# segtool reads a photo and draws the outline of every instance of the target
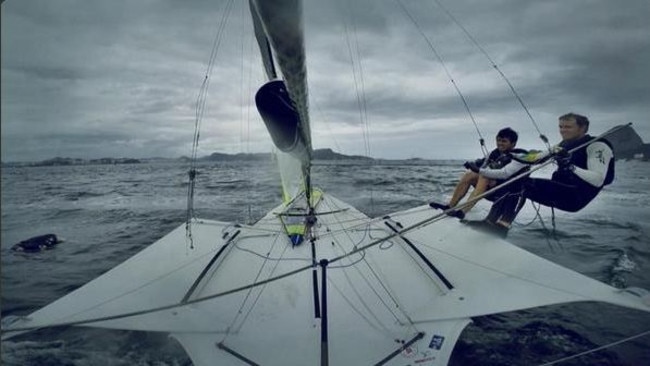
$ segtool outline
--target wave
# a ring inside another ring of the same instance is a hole
[[[98,365],[126,366],[135,365],[182,366],[192,364],[177,343],[165,335],[146,335],[140,332],[95,330],[99,337],[105,339],[105,342],[86,344],[78,342],[81,337],[85,338],[79,331],[71,330],[66,333],[76,334],[76,340],[67,341],[63,340],[41,341],[2,341],[2,359],[3,365],[19,366],[56,366],[81,365],[85,366]]]
[[[476,332],[479,339],[468,339],[462,336],[454,349],[451,364],[466,365],[534,365],[555,360],[596,348],[598,345],[592,342],[586,337],[568,327],[556,324],[549,320],[545,321],[530,321],[512,330],[512,319],[508,317],[502,317],[489,316],[474,319],[474,324],[470,325],[465,332],[470,334]],[[583,356],[578,360],[580,365],[621,365],[616,353],[607,350]]]
[[[620,249],[619,254],[613,261],[609,269],[609,284],[615,287],[619,288],[623,288],[627,287],[627,278],[626,274],[631,273],[637,268],[637,263],[630,259],[626,251]]]
[[[641,231],[641,227],[637,224],[632,222],[626,221],[622,222],[616,221],[610,219],[598,218],[581,218],[577,221],[587,224],[592,225],[596,227],[603,228],[610,228],[628,230]]]
[[[586,232],[574,232],[566,231],[561,229],[549,227],[525,227],[525,232],[537,238],[547,238],[560,240],[565,239],[579,240],[583,240],[587,241],[595,238],[590,234]]]
[[[251,182],[247,180],[230,180],[226,181],[212,181],[208,184],[201,185],[202,187],[208,190],[219,190],[242,189],[250,189],[252,186]]]
[[[98,178],[93,172],[100,168],[84,167],[70,172],[66,179],[55,179],[52,170],[37,168],[29,170],[34,179],[23,185],[21,176],[3,176],[3,242],[12,243],[44,231],[63,235],[68,241],[54,250],[23,257],[3,256],[3,315],[25,314],[44,303],[63,295],[116,265],[185,222],[187,202],[187,173],[165,165],[116,167]],[[640,186],[631,179],[629,190],[622,178],[606,189],[586,211],[575,214],[557,213],[555,238],[537,221],[528,226],[516,225],[510,233],[509,241],[542,256],[597,279],[620,286],[634,282],[635,286],[648,288],[648,276],[643,272],[650,260],[648,242],[648,192],[628,196],[628,190],[638,192]],[[600,339],[600,329],[618,329],[637,326],[637,319],[621,321],[607,308],[590,318],[589,311],[566,311],[577,304],[564,308],[476,318],[463,334],[451,364],[512,365],[539,364],[562,355],[579,352],[589,346],[586,338]],[[175,356],[159,355],[179,345],[167,343],[167,336],[138,333],[96,333],[91,327],[58,329],[29,336],[35,343],[3,342],[2,364],[17,365],[177,365],[189,362],[182,349]],[[314,168],[314,184],[374,217],[424,204],[430,196],[449,197],[463,170],[458,164],[446,166],[387,167],[377,166],[318,166]],[[249,176],[245,176],[240,167],[205,169],[198,175],[195,208],[197,217],[227,221],[253,222],[281,202],[277,175],[264,165],[253,165]],[[616,351],[628,364],[643,364],[641,356],[646,349],[644,340],[641,344],[628,343],[629,353]],[[582,364],[617,364],[609,353],[578,361]],[[589,319],[591,328],[582,330],[572,322],[578,316]],[[528,206],[518,221],[525,223],[533,219],[535,212]],[[550,211],[543,211],[544,224],[551,230]],[[63,339],[67,354],[59,351],[57,339]],[[250,189],[238,189],[244,184],[251,185]],[[478,205],[476,211],[489,207]],[[560,319],[548,314],[560,314]]]
[[[63,194],[63,198],[68,201],[77,201],[81,199],[88,198],[101,197],[105,195],[105,193],[101,193],[89,192],[81,191],[83,192],[75,192],[67,193]]]

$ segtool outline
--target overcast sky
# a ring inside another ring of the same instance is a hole
[[[55,157],[95,158],[106,157],[177,157],[190,154],[195,123],[195,104],[227,1],[119,0],[7,0],[2,3],[1,35],[2,87],[1,93],[2,161],[40,160]],[[386,158],[472,158],[481,155],[477,131],[443,67],[412,21],[395,0],[306,0],[304,6],[308,75],[313,142],[315,148],[330,147],[339,152]],[[587,115],[593,123],[590,132],[596,135],[615,125],[630,122],[645,141],[650,143],[650,0],[529,1],[517,0],[440,1],[477,41],[514,85],[541,130],[553,142],[558,142],[557,116],[571,111]],[[248,1],[235,0],[222,33],[210,82],[206,113],[201,122],[200,156],[216,152],[271,152],[271,142],[251,100],[264,79],[248,11]],[[535,126],[489,60],[434,0],[401,0],[435,48],[462,93],[490,150],[494,145],[494,134],[507,125],[520,132],[520,148],[544,148]]]

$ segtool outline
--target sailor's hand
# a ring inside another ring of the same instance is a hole
[[[474,162],[472,162],[468,161],[464,163],[464,167],[467,169],[472,171],[473,172],[478,173],[480,169],[480,167]]]
[[[571,158],[571,154],[565,149],[559,147],[555,147],[553,153],[553,157],[556,162],[558,166],[559,170],[572,170]]]

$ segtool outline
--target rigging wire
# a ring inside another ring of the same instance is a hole
[[[577,358],[582,356],[600,351],[605,349],[610,348],[619,344],[625,343],[635,339],[650,335],[650,330],[640,333],[608,344],[589,350],[573,355],[539,365],[540,366],[549,366],[554,365],[559,363]]]
[[[350,2],[347,2],[349,12],[351,16],[351,21],[352,31],[354,38],[354,49],[356,52],[356,57],[357,61],[356,63],[359,75],[359,80],[361,91],[361,102],[360,109],[362,108],[363,113],[362,120],[365,130],[365,151],[367,156],[370,156],[371,151],[370,144],[370,132],[368,116],[367,100],[365,91],[365,87],[363,67],[362,59],[359,45],[355,14],[354,9],[350,7]],[[350,54],[351,60],[353,63],[354,58],[349,40],[349,35],[346,28],[346,39],[348,43],[348,47]]]
[[[329,134],[333,141],[337,152],[342,152],[340,145],[333,132],[333,129],[330,123],[329,119],[321,109],[319,104],[314,96],[315,92],[310,90],[310,97],[311,95],[310,103],[315,107],[321,118],[324,122]]]
[[[364,149],[367,155],[370,151],[369,134],[367,113],[367,104],[365,96],[365,85],[363,81],[363,69],[361,65],[361,60],[356,31],[356,26],[354,20],[354,15],[353,11],[349,6],[349,2],[347,2],[348,7],[344,13],[351,15],[350,25],[348,23],[347,17],[343,17],[343,24],[347,49],[350,62],[352,69],[356,98],[364,143]],[[357,61],[355,63],[355,54],[350,38],[350,28],[351,26],[355,39],[355,45]]]
[[[501,77],[506,83],[515,97],[518,101],[526,113],[539,134],[540,139],[543,141],[549,150],[551,149],[548,139],[541,131],[537,123],[531,114],[528,108],[510,81],[487,52],[472,35],[442,3],[440,0],[433,0],[443,11],[463,32],[488,60],[493,68],[498,72]]]
[[[240,152],[250,154],[250,137],[251,109],[252,101],[244,95],[254,96],[252,83],[253,75],[253,59],[255,43],[253,33],[247,31],[247,29],[253,27],[251,23],[246,21],[251,19],[247,14],[248,7],[242,1],[241,12],[241,19],[242,23],[241,34],[241,50],[240,81]],[[253,182],[252,169],[249,164],[244,164],[243,173],[248,182]],[[253,208],[250,202],[248,204],[248,224],[254,223],[253,212]],[[246,43],[248,43],[248,52],[246,49]]]
[[[535,217],[530,221],[526,223],[520,223],[516,221],[514,223],[519,227],[527,227],[531,225],[535,222],[539,220],[540,223],[545,233],[551,232],[554,234],[554,238],[553,238],[560,250],[565,250],[561,242],[557,237],[555,233],[556,228],[554,218],[552,222],[553,231],[549,230],[540,212],[541,204],[535,204],[535,202],[531,201],[531,205],[535,211]],[[551,252],[555,253],[555,248],[553,244],[546,234],[545,239],[548,247]]]
[[[188,185],[187,203],[186,224],[186,237],[189,241],[190,249],[194,248],[193,238],[191,228],[191,222],[194,217],[194,204],[195,186],[197,171],[197,160],[201,123],[205,112],[205,108],[210,80],[212,72],[227,22],[228,21],[234,0],[231,0],[225,4],[225,9],[220,22],[215,37],[204,77],[197,98],[195,110],[195,126],[190,164],[188,175],[189,180]]]
[[[454,88],[461,99],[466,110],[477,132],[481,149],[485,157],[487,157],[489,153],[485,145],[485,140],[481,133],[476,121],[465,97],[456,83],[445,63],[442,57],[435,47],[433,43],[430,39],[424,32],[419,24],[405,6],[400,0],[395,0],[396,2],[411,21],[413,23],[417,30],[424,39],[440,63]]]
[[[365,155],[370,157],[370,130],[368,116],[367,100],[365,90],[365,86],[361,55],[358,38],[358,34],[355,19],[355,13],[348,0],[346,13],[350,14],[350,27],[345,16],[343,22],[345,33],[345,39],[352,68],[354,83],[363,139],[364,143]],[[369,192],[370,194],[370,205],[371,211],[375,212],[374,189],[371,185]],[[350,28],[351,26],[354,39],[354,45],[350,39]],[[369,161],[371,167],[375,161]]]

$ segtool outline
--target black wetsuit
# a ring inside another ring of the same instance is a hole
[[[543,205],[570,212],[576,212],[582,209],[597,196],[603,186],[596,187],[586,182],[570,170],[558,170],[553,173],[551,180],[538,178],[525,178],[508,186],[505,193],[493,206],[488,215],[487,220],[494,222],[500,220],[507,222],[512,222],[527,199],[537,202]],[[587,145],[571,153],[570,160],[571,164],[583,169],[587,169]],[[593,137],[587,135],[580,139],[566,143],[562,142],[559,146],[568,151],[593,139]],[[608,165],[606,180],[603,185],[612,183],[614,175],[614,159],[613,156]],[[599,140],[606,144],[611,148],[611,144],[605,140]]]

